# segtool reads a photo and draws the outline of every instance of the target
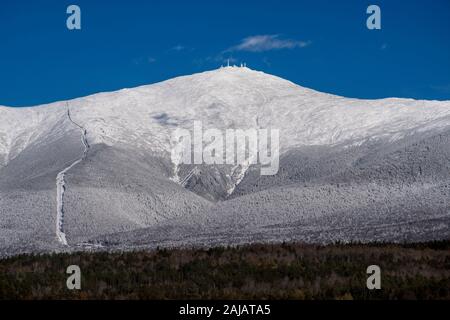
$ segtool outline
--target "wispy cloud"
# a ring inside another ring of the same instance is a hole
[[[171,48],[171,50],[176,51],[181,51],[186,49],[186,47],[180,44],[177,45]]]
[[[178,44],[174,46],[167,50],[169,52],[191,52],[195,51],[195,48],[183,45],[184,44]]]
[[[284,39],[277,35],[257,35],[244,38],[238,45],[232,47],[225,51],[229,52],[238,51],[261,52],[274,50],[289,49],[302,48],[306,47],[311,44],[311,41],[304,41],[289,39]]]
[[[214,56],[209,56],[204,59],[201,59],[202,63],[216,63],[225,64],[229,62],[230,64],[234,64],[239,62],[240,60],[232,55],[230,52],[222,52]],[[200,60],[196,58],[196,64],[198,64]]]
[[[135,58],[132,60],[133,64],[138,65],[147,64],[145,63],[151,64],[157,62],[157,59],[153,57],[149,56],[150,57],[139,57]]]

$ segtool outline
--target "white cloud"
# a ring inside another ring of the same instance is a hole
[[[179,44],[175,46],[172,48],[172,50],[177,51],[181,51],[185,49],[186,49],[185,46]]]
[[[278,36],[280,35],[258,35],[252,36],[242,39],[239,45],[234,46],[226,51],[238,51],[261,52],[275,50],[285,49],[304,48],[312,43],[309,41],[302,41],[290,39],[283,39]]]

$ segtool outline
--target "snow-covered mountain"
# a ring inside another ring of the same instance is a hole
[[[0,250],[3,254],[49,250],[69,250],[95,246],[118,247],[240,243],[244,242],[298,240],[317,242],[360,240],[365,241],[381,240],[406,241],[449,238],[450,212],[450,101],[422,101],[395,98],[376,100],[349,99],[307,89],[277,77],[245,68],[228,67],[145,86],[29,108],[0,108]],[[172,132],[177,128],[191,129],[194,121],[202,121],[204,127],[223,129],[272,128],[280,130],[280,170],[276,176],[260,176],[258,166],[199,165],[175,167],[170,158]],[[175,173],[183,183],[176,183]]]

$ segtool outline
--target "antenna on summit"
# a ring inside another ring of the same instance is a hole
[[[227,67],[230,67],[230,59],[227,59]]]

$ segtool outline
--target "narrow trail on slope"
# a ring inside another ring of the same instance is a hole
[[[65,176],[67,172],[71,169],[76,165],[83,161],[86,157],[90,147],[87,140],[87,132],[85,128],[73,121],[70,115],[70,110],[67,105],[67,115],[69,120],[82,131],[81,140],[83,144],[84,148],[83,156],[74,162],[69,166],[59,173],[56,178],[57,196],[57,205],[56,228],[56,235],[58,240],[61,244],[66,246],[68,245],[65,232],[64,231],[64,195],[66,188]]]

